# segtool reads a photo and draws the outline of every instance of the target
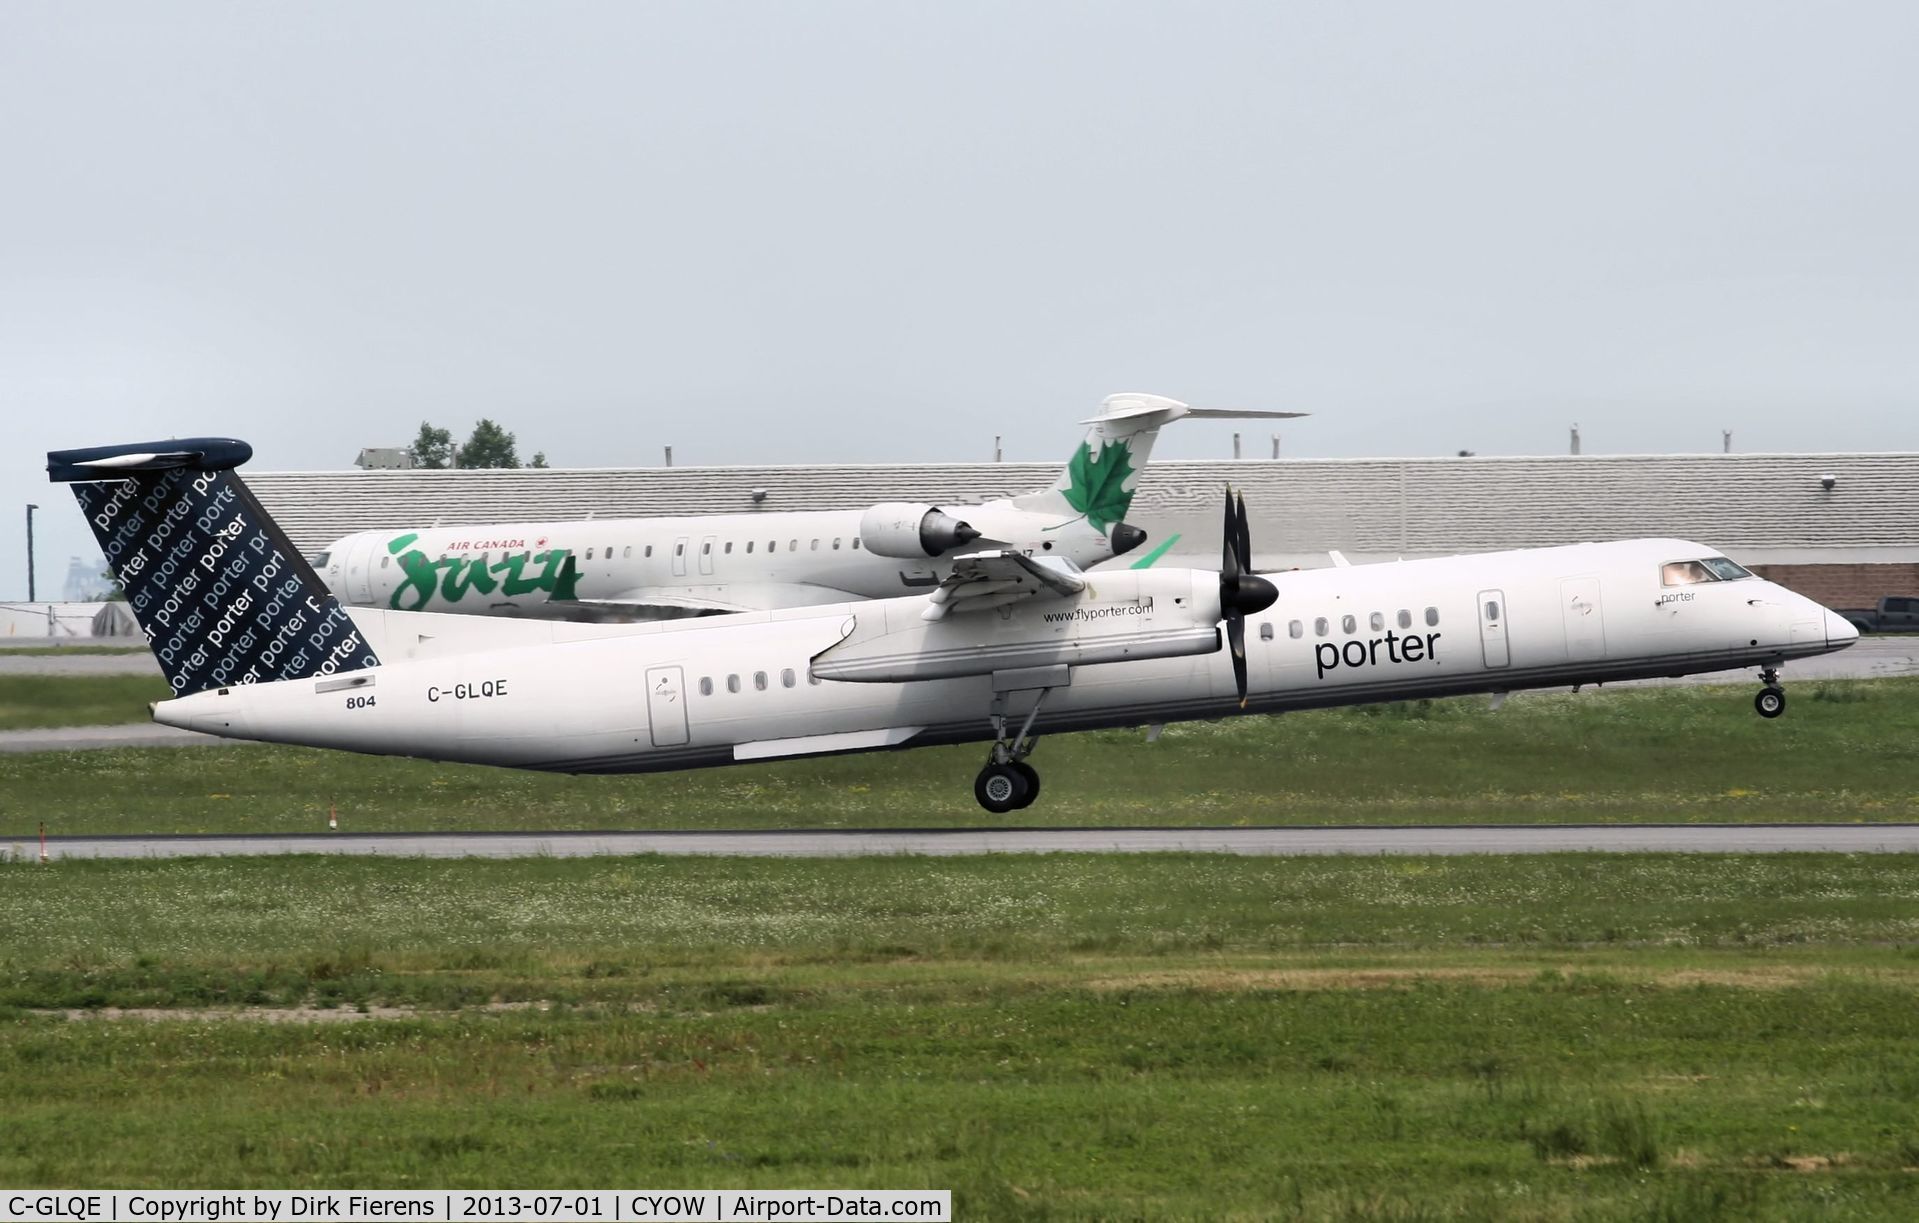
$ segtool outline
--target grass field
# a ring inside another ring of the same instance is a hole
[[[961,1217],[1900,1218],[1919,1209],[1919,859],[1839,856],[1342,859],[1075,856],[1054,858],[427,862],[302,859],[0,865],[0,1177],[5,1185],[951,1186]],[[179,1018],[65,1019],[59,1010],[148,1007]]]
[[[1754,716],[1746,691],[1727,688],[1664,688],[1514,696],[1498,713],[1472,698],[1174,725],[1151,746],[1134,730],[1047,738],[1034,758],[1046,781],[1038,805],[997,821],[977,809],[970,791],[984,748],[964,746],[635,777],[579,778],[264,746],[0,755],[0,839],[30,836],[42,818],[54,833],[322,830],[331,807],[348,830],[911,826],[994,823],[1062,825],[1656,821],[1880,821],[1919,817],[1919,680],[1799,684],[1788,716],[1771,722]],[[17,680],[0,683],[0,709],[16,710],[24,699]]]
[[[106,675],[102,676],[0,675],[0,730],[116,724],[148,721],[148,703],[170,696],[166,682],[158,674],[149,676]],[[53,651],[15,650],[8,653],[68,653],[65,647]]]

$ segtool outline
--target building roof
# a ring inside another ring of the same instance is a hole
[[[1677,536],[1711,543],[1751,562],[1919,560],[1919,453],[1844,453],[1168,461],[1148,463],[1129,518],[1160,540],[1176,531],[1214,548],[1221,491],[1228,484],[1246,495],[1260,556],[1274,562],[1336,548],[1358,558],[1431,555],[1645,536]],[[1052,482],[1060,467],[1046,462],[583,469],[247,473],[248,482],[298,546],[309,552],[355,530],[616,517],[859,508],[886,499],[964,504],[1032,491]]]

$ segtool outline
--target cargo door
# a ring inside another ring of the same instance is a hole
[[[682,668],[674,666],[648,668],[645,677],[652,743],[657,747],[674,746],[688,742],[689,737],[686,696]]]
[[[1506,609],[1503,591],[1486,589],[1478,594],[1480,626],[1484,664],[1489,669],[1504,668],[1510,664],[1507,634]]]
[[[1561,599],[1567,658],[1573,661],[1600,659],[1606,655],[1603,615],[1600,598],[1600,583],[1597,577],[1564,578],[1560,583]]]

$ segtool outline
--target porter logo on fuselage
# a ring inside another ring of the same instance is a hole
[[[1443,635],[1439,632],[1398,634],[1388,630],[1383,637],[1368,639],[1353,638],[1342,643],[1322,642],[1315,645],[1317,678],[1323,679],[1328,673],[1343,666],[1347,668],[1379,665],[1381,648],[1385,650],[1387,662],[1393,664],[1437,660],[1436,642]]]

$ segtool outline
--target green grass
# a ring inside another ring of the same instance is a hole
[[[0,675],[0,730],[11,730],[147,722],[149,702],[167,699],[171,694],[165,680],[157,675]]]
[[[1172,726],[1150,746],[1136,730],[1046,738],[1034,758],[1046,781],[1039,804],[1012,817],[988,818],[974,804],[970,787],[984,748],[972,745],[643,776],[578,778],[276,747],[0,755],[0,838],[27,836],[43,818],[53,833],[319,831],[332,807],[346,830],[935,826],[959,823],[1060,825],[1548,822],[1900,821],[1919,816],[1919,680],[1799,684],[1790,714],[1773,722],[1756,717],[1741,688],[1680,688],[1519,695],[1494,713],[1481,698],[1407,703]]]
[[[959,1217],[1660,1218],[1899,1218],[1919,1210],[1919,1038],[1919,858],[1791,855],[1279,860],[1200,856],[738,861],[635,859],[588,861],[211,860],[0,865],[0,1184],[48,1186],[919,1186],[955,1188]],[[301,1005],[386,1015],[349,1024],[221,1019],[206,1008]],[[113,1005],[184,1008],[178,1021],[66,1020],[41,1009]]]

